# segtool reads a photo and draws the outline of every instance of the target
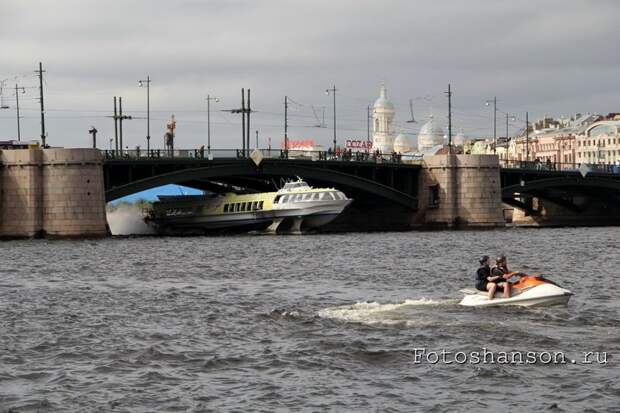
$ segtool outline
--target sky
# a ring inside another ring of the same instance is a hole
[[[186,187],[179,185],[169,184],[125,196],[125,197],[110,201],[111,204],[116,204],[124,202],[132,203],[140,200],[153,201],[157,201],[159,195],[199,195],[203,193],[202,191],[192,188]]]
[[[40,134],[36,69],[43,62],[47,141],[52,146],[83,147],[91,145],[90,126],[98,128],[98,146],[105,149],[114,133],[113,96],[122,96],[124,112],[135,118],[124,123],[124,140],[126,147],[146,146],[146,89],[138,87],[138,80],[151,76],[151,147],[162,147],[166,121],[174,113],[177,119],[176,148],[196,148],[207,144],[207,94],[221,99],[211,104],[211,145],[214,150],[241,147],[241,117],[224,111],[240,107],[241,88],[251,88],[253,147],[258,129],[259,147],[279,146],[284,134],[284,97],[289,96],[289,138],[310,139],[329,147],[333,138],[333,97],[324,90],[336,86],[337,140],[367,138],[367,107],[377,98],[383,81],[396,108],[395,128],[413,138],[431,113],[446,129],[448,105],[444,92],[450,82],[453,93],[453,131],[472,137],[493,136],[493,110],[484,102],[497,96],[499,136],[505,135],[505,113],[511,114],[509,135],[523,127],[526,110],[532,120],[546,115],[567,116],[579,112],[605,113],[620,111],[618,73],[619,66],[620,2],[615,0],[517,2],[510,0],[406,0],[402,1],[330,0],[177,0],[73,1],[4,0],[0,4],[0,80],[4,80],[1,99],[9,109],[0,110],[0,140],[17,138],[14,84],[25,87],[20,94],[22,140],[37,139]],[[416,123],[410,123],[410,99]]]

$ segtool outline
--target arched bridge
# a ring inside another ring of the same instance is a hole
[[[104,167],[106,201],[111,201],[127,195],[167,184],[177,184],[217,192],[225,192],[242,189],[252,191],[273,191],[279,187],[282,179],[300,177],[315,186],[337,186],[358,200],[365,200],[369,202],[389,202],[410,210],[417,210],[418,178],[421,165],[398,163],[380,163],[368,161],[309,160],[301,159],[265,159],[257,165],[250,159],[170,159],[139,158],[137,159],[118,159],[106,160]]]
[[[357,160],[327,159],[324,155],[318,159],[300,159],[266,158],[257,164],[246,157],[223,157],[210,160],[200,156],[178,157],[141,157],[106,158],[104,168],[106,202],[135,193],[168,184],[177,184],[218,193],[234,191],[273,191],[280,187],[283,179],[299,177],[316,187],[337,187],[356,200],[347,213],[347,217],[356,216],[354,224],[384,220],[376,227],[382,229],[389,228],[385,220],[401,223],[411,221],[412,213],[424,213],[428,200],[419,198],[423,192],[422,162],[403,162],[399,159],[386,160],[368,159]],[[593,214],[599,216],[620,215],[620,173],[615,170],[590,170],[585,175],[574,167],[542,168],[538,164],[501,164],[500,173],[503,202],[534,216],[541,211],[540,200],[546,204],[546,214],[554,205],[553,214],[572,214],[578,217]]]
[[[610,218],[617,214],[620,204],[620,171],[613,167],[607,166],[601,167],[591,166],[580,171],[577,165],[555,165],[551,168],[537,165],[528,165],[531,167],[518,167],[514,165],[506,165],[501,171],[502,201],[507,204],[522,210],[527,214],[536,214],[536,207],[532,200],[538,200],[547,204],[552,203],[557,211],[561,211],[563,215],[583,216],[587,214]]]

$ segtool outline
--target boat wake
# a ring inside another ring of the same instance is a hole
[[[406,299],[403,303],[391,304],[389,303],[383,304],[376,302],[361,302],[351,305],[338,306],[323,309],[318,312],[319,317],[333,320],[354,323],[371,324],[381,324],[392,325],[396,324],[417,325],[430,323],[433,317],[426,318],[421,314],[416,314],[415,320],[411,311],[421,307],[435,306],[456,305],[459,299],[446,299],[440,300],[425,298],[419,299]]]

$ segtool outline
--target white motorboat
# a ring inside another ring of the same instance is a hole
[[[487,292],[481,291],[474,289],[463,289],[462,292],[466,294],[459,304],[464,306],[479,307],[509,305],[514,305],[530,307],[541,306],[566,305],[573,294],[568,290],[541,276],[527,275],[522,275],[518,281],[511,285],[511,298],[503,298],[503,292],[496,292],[494,298],[489,300]]]
[[[272,231],[287,229],[291,232],[298,232],[323,226],[332,221],[353,201],[342,192],[333,188],[312,188],[304,181],[298,178],[298,180],[285,183],[283,187],[278,191],[273,201],[273,210],[275,219],[269,229]]]
[[[333,188],[312,188],[302,180],[287,182],[279,191],[248,194],[227,193],[222,195],[201,195],[159,196],[159,201],[154,203],[145,220],[161,234],[200,234],[212,231],[230,231],[245,232],[249,231],[286,232],[299,233],[320,227],[332,221],[353,201],[342,192]]]

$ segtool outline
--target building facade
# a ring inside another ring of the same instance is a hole
[[[576,137],[576,162],[580,163],[597,164],[616,164],[620,163],[620,120],[604,120],[592,124],[586,128],[584,132]]]

